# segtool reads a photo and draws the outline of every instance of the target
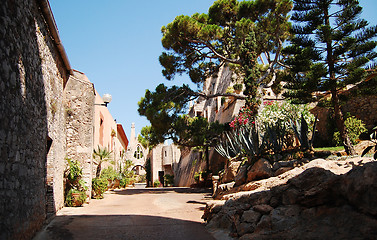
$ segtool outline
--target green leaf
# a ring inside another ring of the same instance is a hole
[[[364,149],[361,155],[361,157],[362,157],[370,151],[373,147],[374,146],[368,146],[368,147]]]

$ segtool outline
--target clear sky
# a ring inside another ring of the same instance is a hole
[[[89,0],[49,0],[61,38],[71,64],[72,68],[85,73],[101,96],[105,93],[110,93],[114,99],[108,106],[113,117],[122,124],[129,138],[131,123],[135,121],[137,134],[143,126],[149,125],[148,120],[144,117],[139,116],[137,103],[144,95],[146,89],[154,90],[157,85],[161,83],[170,84],[161,74],[162,68],[159,63],[158,58],[162,52],[161,39],[162,35],[160,31],[161,27],[171,22],[177,15],[191,15],[196,12],[207,13],[214,0],[146,0],[142,1],[128,0],[113,0],[109,1]],[[363,8],[362,17],[373,25],[377,25],[377,0],[359,0],[360,4]],[[188,77],[175,78],[172,83],[181,86],[183,82],[188,83]]]

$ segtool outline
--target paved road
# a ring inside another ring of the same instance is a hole
[[[55,239],[111,239],[144,240],[142,239],[155,240],[160,239],[165,240],[176,239],[180,240],[191,239],[199,240],[204,239],[209,240],[214,238],[205,229],[201,218],[206,201],[210,199],[208,193],[200,193],[197,189],[179,188],[162,188],[158,189],[129,189],[116,191],[105,194],[105,198],[100,200],[93,199],[90,204],[83,207],[73,208],[63,208],[49,225],[36,236],[34,240]]]

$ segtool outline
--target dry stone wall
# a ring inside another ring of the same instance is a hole
[[[343,112],[348,112],[352,115],[362,120],[366,124],[366,128],[369,129],[373,128],[374,125],[377,121],[377,96],[371,95],[372,96],[354,97],[352,98],[344,104],[343,103],[342,108]]]
[[[342,111],[345,116],[349,114],[361,120],[365,123],[367,129],[370,130],[374,127],[377,122],[377,96],[371,95],[368,96],[352,97],[347,101],[342,104]],[[312,109],[311,112],[318,117],[318,122],[316,126],[317,132],[317,142],[324,143],[324,145],[331,144],[332,137],[331,132],[337,129],[331,128],[329,113],[330,115],[330,110],[327,108],[317,106]]]
[[[67,79],[67,73],[54,45],[44,19],[40,11],[37,1],[11,0],[4,0],[0,7],[0,77],[0,222],[0,239],[30,239],[37,230],[42,226],[48,212],[53,213],[63,206],[63,177],[65,150],[65,119],[63,101],[63,87]]]
[[[93,134],[94,100],[95,96],[93,84],[86,78],[84,74],[75,71],[74,76],[70,77],[65,88],[65,108],[66,120],[67,142],[67,152],[66,154],[68,158],[79,161],[81,166],[83,169],[83,180],[85,181],[88,188],[87,195],[90,200],[91,192],[92,175],[93,163],[93,159],[92,155],[93,151]]]

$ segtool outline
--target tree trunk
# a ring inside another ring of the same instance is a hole
[[[348,132],[345,126],[344,121],[343,115],[341,111],[340,106],[339,99],[337,94],[336,91],[332,91],[332,101],[334,108],[334,114],[337,128],[340,133],[341,138],[343,142],[343,145],[348,156],[349,155],[356,155],[356,153],[353,146],[348,134]]]
[[[101,169],[101,163],[103,162],[100,161],[97,167],[96,176],[97,178],[100,177]]]
[[[210,169],[209,162],[209,148],[207,145],[205,148],[206,162],[206,169],[208,175]]]

